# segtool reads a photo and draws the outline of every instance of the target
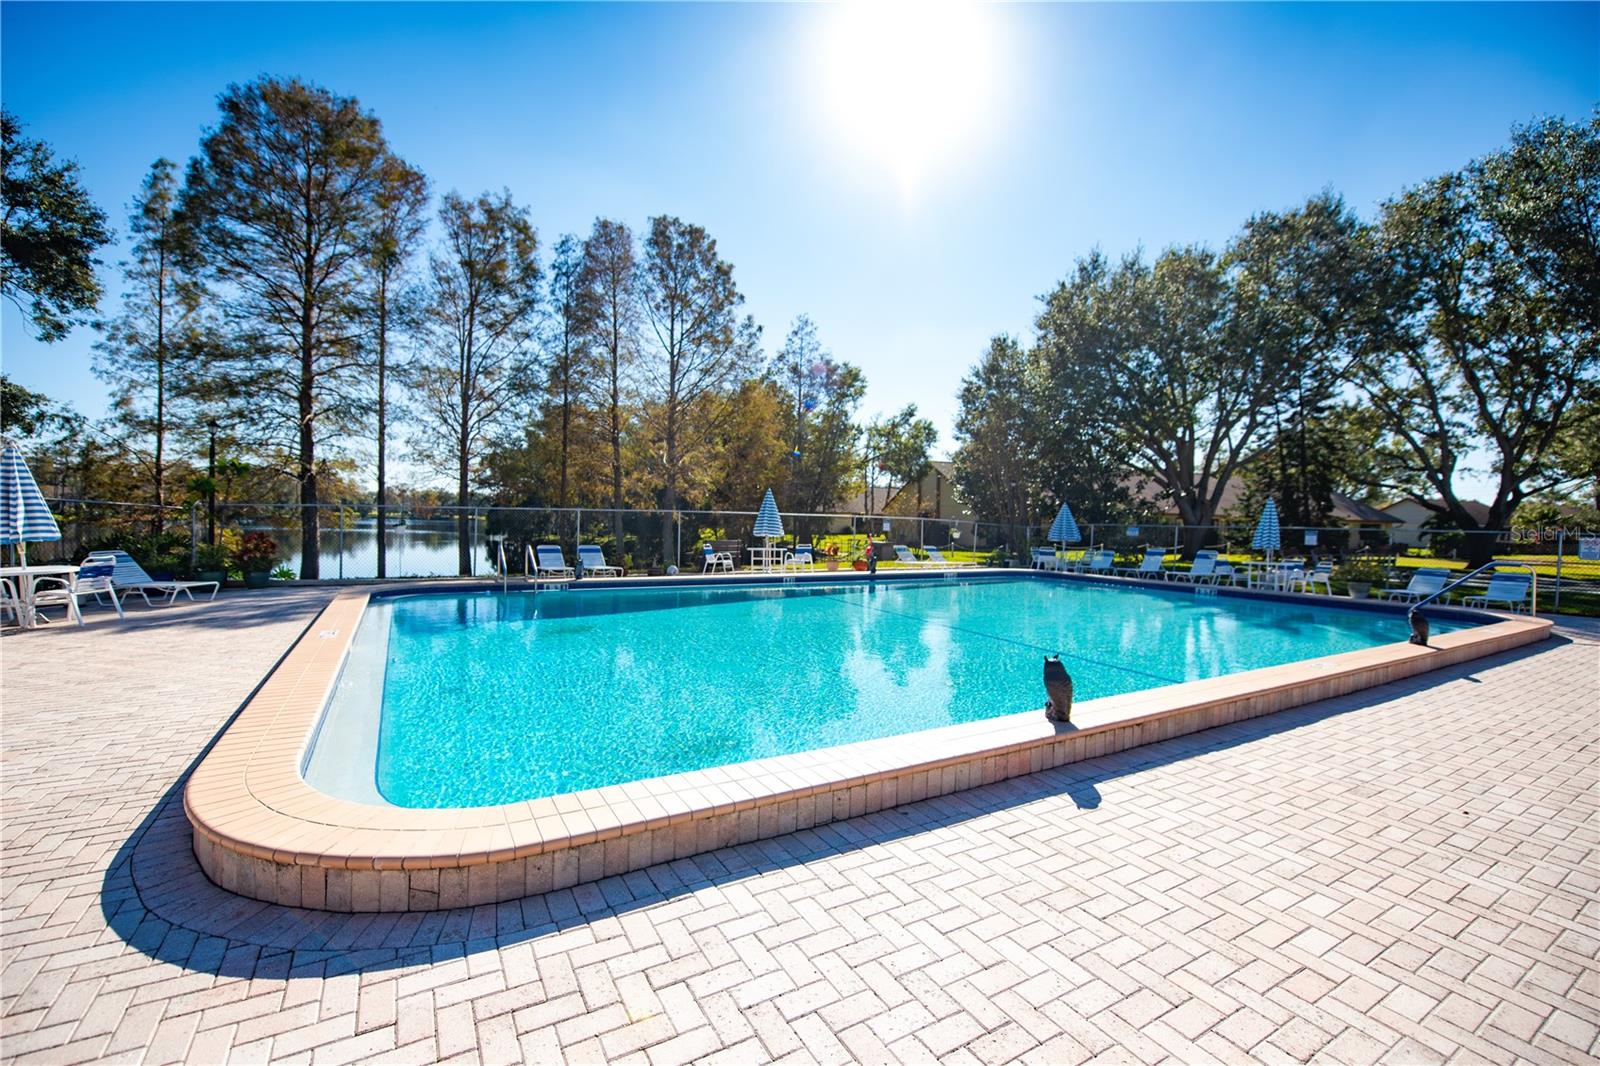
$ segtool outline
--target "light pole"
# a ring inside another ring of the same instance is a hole
[[[207,534],[208,544],[215,545],[216,499],[216,434],[218,426],[216,419],[212,418],[206,424],[209,431],[208,475],[207,507],[208,511],[207,526]]]

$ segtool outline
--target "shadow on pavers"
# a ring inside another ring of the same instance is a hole
[[[525,899],[436,912],[346,914],[287,907],[247,899],[219,889],[206,878],[193,855],[190,827],[183,810],[182,792],[191,772],[238,714],[237,709],[118,850],[102,882],[101,905],[106,922],[125,941],[153,959],[200,972],[233,977],[331,976],[432,963],[503,948],[677,898],[812,861],[846,854],[1065,793],[1081,809],[1098,809],[1102,797],[1096,783],[1247,743],[1418,692],[1571,642],[1557,635],[1549,640],[1374,688],[1106,756],[748,844],[740,845]]]

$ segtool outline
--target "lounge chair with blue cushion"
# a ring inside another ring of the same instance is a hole
[[[716,551],[711,543],[704,543],[703,548],[704,563],[702,573],[721,570],[732,572],[736,566],[732,552],[722,552]]]
[[[898,544],[893,547],[897,561],[902,564],[917,566],[924,566],[929,565],[928,561],[918,559],[906,545]]]
[[[1531,579],[1529,575],[1522,573],[1496,573],[1491,574],[1487,590],[1481,595],[1467,598],[1463,601],[1465,606],[1487,608],[1498,603],[1509,611],[1528,610]]]
[[[574,570],[566,564],[561,547],[556,544],[545,544],[536,546],[536,577],[571,578],[575,576]]]
[[[210,581],[159,580],[153,578],[125,550],[91,552],[82,566],[108,562],[114,566],[110,584],[125,597],[129,594],[138,594],[151,606],[150,593],[155,592],[164,604],[172,604],[180,593],[194,600],[194,590],[208,588],[212,591],[209,599],[214,599],[220,587],[220,582]]]
[[[1212,584],[1216,578],[1215,570],[1219,555],[1216,550],[1207,549],[1197,552],[1189,571],[1173,571],[1168,575],[1170,579],[1196,583]]]
[[[612,574],[618,576],[622,576],[624,572],[622,568],[606,563],[603,550],[599,545],[587,544],[579,544],[577,550],[579,562],[583,570],[587,573],[602,575]]]
[[[812,544],[802,544],[795,547],[791,552],[785,553],[783,560],[783,567],[797,569],[801,568],[814,569],[814,560]]]
[[[1113,550],[1101,549],[1086,554],[1083,561],[1082,570],[1087,573],[1094,574],[1111,574],[1114,570],[1115,554]]]
[[[1378,594],[1394,602],[1412,602],[1419,601],[1433,595],[1443,589],[1450,577],[1450,572],[1442,568],[1420,568],[1413,572],[1406,587],[1402,589],[1394,589],[1378,590]]]
[[[1031,551],[1031,568],[1053,570],[1058,569],[1058,559],[1056,551],[1052,548],[1040,547],[1033,547]]]
[[[1164,577],[1167,573],[1163,565],[1167,550],[1160,548],[1147,548],[1139,566],[1130,568],[1118,568],[1116,572],[1128,576],[1145,578]]]

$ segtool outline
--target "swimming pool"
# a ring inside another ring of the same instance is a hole
[[[924,580],[805,582],[792,587],[586,588],[565,592],[432,593],[370,601],[303,769],[307,783],[332,796],[417,809],[502,804],[989,718],[1042,706],[1042,656],[1060,651],[1082,701],[1399,642],[1409,633],[1402,614],[1340,607],[1325,598],[1267,599],[1215,595],[1190,589],[1061,580],[1023,574]],[[1466,627],[1464,622],[1435,619],[1436,634]]]

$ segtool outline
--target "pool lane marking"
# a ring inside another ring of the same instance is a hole
[[[889,609],[872,603],[869,595],[866,607],[878,612],[908,618],[926,623],[932,622],[954,632],[961,632],[1022,647],[1032,651],[1059,655],[1170,684],[1182,683],[1184,680],[1115,663],[1106,662],[1090,656],[1034,644],[1019,639],[986,632],[908,612]]]

